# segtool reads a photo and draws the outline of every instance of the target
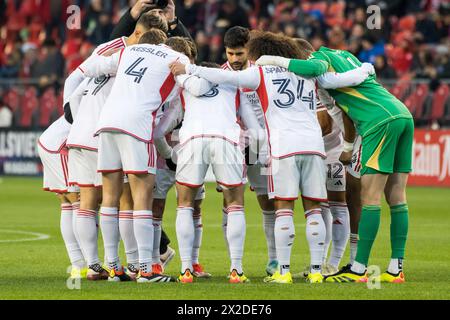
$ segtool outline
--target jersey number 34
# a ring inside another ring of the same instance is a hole
[[[296,95],[291,89],[290,91],[289,87],[291,80],[286,78],[284,79],[278,79],[272,80],[272,83],[278,87],[277,92],[285,98],[281,99],[272,100],[276,106],[280,108],[289,108],[293,106],[296,99],[300,100],[309,104],[309,109],[313,111],[315,107],[314,98],[314,91],[312,90],[304,95],[304,84],[305,80],[299,80],[297,86]]]

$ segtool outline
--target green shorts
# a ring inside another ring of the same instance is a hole
[[[368,174],[382,173],[386,174],[397,173],[408,173],[412,171],[412,157],[413,149],[414,127],[413,119],[405,118],[398,118],[382,125],[375,131],[362,139],[362,154],[361,158],[362,166],[361,175]]]

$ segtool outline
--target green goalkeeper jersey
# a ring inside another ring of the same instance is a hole
[[[411,114],[405,105],[390,93],[376,81],[376,77],[372,75],[359,85],[354,87],[349,87],[331,90],[327,90],[337,103],[348,115],[354,122],[359,134],[364,137],[371,133],[383,124],[399,118],[412,118]],[[342,73],[360,67],[362,63],[352,54],[348,51],[336,50],[323,47],[320,50],[313,53],[309,60],[291,60],[289,66],[289,71],[304,76],[318,76],[327,71]]]

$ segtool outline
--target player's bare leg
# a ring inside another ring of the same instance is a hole
[[[139,269],[139,260],[137,243],[134,232],[133,207],[133,200],[129,183],[124,183],[122,192],[120,200],[119,223],[119,229],[121,238],[124,244],[125,251],[127,262],[127,273],[132,279],[136,279]]]
[[[192,254],[195,236],[194,221],[193,214],[194,216],[195,197],[199,188],[182,185],[177,183],[176,186],[178,196],[177,201],[178,207],[177,207],[176,230],[181,262],[181,270],[178,282],[187,283],[193,282],[193,278],[192,274],[193,270]]]
[[[257,198],[258,202],[263,214],[263,226],[267,245],[268,253],[268,263],[266,267],[266,271],[268,275],[272,275],[277,271],[279,267],[277,259],[276,250],[274,229],[275,225],[275,217],[276,219],[275,211],[275,207],[274,200],[269,199],[268,194],[258,195]]]
[[[107,262],[113,276],[112,278],[110,273],[110,279],[116,281],[120,281],[124,272],[120,262],[118,253],[120,237],[119,230],[119,207],[123,186],[123,172],[103,173],[103,194],[102,205],[100,211],[100,223]],[[124,277],[123,280],[130,280]]]
[[[80,244],[83,250],[89,268],[87,276],[88,280],[105,280],[109,277],[107,271],[103,268],[98,255],[98,223],[97,216],[100,197],[101,199],[101,189],[94,187],[80,187],[80,208],[77,215],[76,222],[77,232],[80,240]]]
[[[242,259],[243,255],[246,230],[246,225],[244,209],[244,192],[245,188],[244,184],[239,186],[230,188],[226,187],[223,188],[224,203],[228,206],[226,209],[228,218],[227,221],[227,239],[229,246],[229,252],[231,261],[230,272],[230,283],[241,283],[249,281],[243,273]]]
[[[399,283],[404,282],[403,267],[403,259],[405,255],[405,249],[408,231],[408,227],[409,223],[408,218],[408,210],[406,194],[406,189],[408,174],[404,173],[394,173],[388,178],[384,192],[387,201],[390,207],[391,217],[391,228],[390,232],[391,240],[391,259],[386,273],[382,274],[381,279],[382,281]]]
[[[361,198],[361,180],[348,173],[347,172],[346,181],[346,199],[350,217],[350,260],[349,265],[353,264],[356,254],[358,239],[358,227],[362,209]]]

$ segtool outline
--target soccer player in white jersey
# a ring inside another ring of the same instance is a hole
[[[321,268],[325,237],[325,228],[321,213],[320,203],[327,201],[326,186],[326,176],[323,161],[325,154],[321,130],[316,115],[315,80],[298,77],[283,68],[267,66],[250,68],[238,73],[200,67],[193,65],[184,66],[180,63],[174,63],[170,66],[175,75],[185,73],[199,76],[213,83],[234,85],[239,88],[253,89],[258,93],[265,116],[271,158],[270,167],[272,174],[268,177],[269,196],[275,199],[276,216],[275,229],[276,250],[280,268],[273,276],[266,278],[267,282],[292,283],[290,268],[290,257],[295,231],[293,220],[294,203],[301,191],[306,220],[306,232],[311,254],[311,269],[307,279],[312,283],[322,282]],[[275,52],[283,56],[302,56],[295,43],[289,38],[267,32],[262,32],[251,38],[248,45],[250,58],[257,59],[268,52]],[[361,82],[370,74],[364,74],[355,81],[354,75],[330,73],[316,79],[324,87],[352,86]]]
[[[229,245],[231,263],[229,283],[241,283],[249,282],[243,271],[242,263],[245,235],[245,220],[243,202],[244,157],[240,147],[240,127],[237,122],[237,112],[240,106],[240,93],[236,86],[210,84],[208,92],[202,95],[193,92],[185,87],[181,94],[181,100],[184,111],[183,125],[179,132],[180,146],[177,152],[177,170],[176,174],[178,198],[178,203],[176,227],[181,261],[181,273],[178,280],[184,283],[193,282],[192,271],[192,253],[194,239],[193,216],[195,195],[203,185],[207,169],[211,166],[217,182],[223,189],[223,193],[227,207],[228,219],[227,238]]]
[[[322,212],[327,231],[327,236],[325,242],[325,249],[322,274],[326,276],[337,272],[346,247],[350,232],[350,227],[349,214],[346,202],[346,171],[344,165],[338,160],[344,148],[343,127],[338,125],[342,122],[342,114],[339,108],[336,107],[328,110],[322,103],[317,110],[318,118],[322,128],[329,128],[329,133],[324,136],[325,151],[327,156],[325,162],[327,173],[327,180],[326,184],[328,197],[328,203],[322,205]],[[329,247],[332,241],[332,246],[328,262],[326,260]]]
[[[103,75],[96,78],[90,78],[85,88],[80,89],[82,96],[77,114],[72,116],[74,120],[67,142],[70,155],[69,165],[70,169],[70,184],[80,186],[80,207],[77,218],[77,229],[80,236],[81,245],[91,271],[99,273],[103,270],[98,257],[97,238],[97,214],[99,201],[101,197],[101,175],[97,171],[98,137],[94,136],[98,120],[102,109],[114,83],[115,77],[108,75]],[[144,31],[149,31],[152,27],[161,28],[166,32],[165,25],[159,16],[144,15],[138,22],[134,33],[129,38],[123,37],[98,46],[89,59],[93,59],[97,56],[108,55],[129,45],[136,45]],[[128,273],[133,279],[137,274],[139,267],[137,246],[132,225],[132,213],[128,214],[125,207],[133,206],[122,200],[122,206],[119,216],[119,227],[124,244],[128,265]],[[83,64],[78,69],[83,73]],[[130,190],[126,186],[123,190]]]
[[[163,104],[177,96],[179,89],[168,66],[170,62],[177,61],[188,63],[189,59],[182,53],[189,53],[189,47],[183,38],[171,38],[171,46],[146,44],[146,34],[142,35],[139,45],[127,47],[109,57],[99,57],[94,61],[83,66],[87,75],[93,78],[102,74],[116,74],[116,80],[100,116],[97,133],[99,137],[99,149],[98,170],[103,176],[103,197],[100,220],[106,253],[111,270],[110,277],[111,281],[121,281],[125,275],[118,256],[118,208],[121,191],[123,173],[127,173],[134,202],[133,216],[135,236],[138,244],[140,269],[137,282],[169,282],[173,278],[152,273],[152,260],[154,233],[151,206],[156,169],[156,156],[153,143],[153,130],[156,113]],[[125,93],[122,88],[128,88]]]
[[[275,214],[274,201],[268,197],[267,180],[267,175],[261,174],[262,168],[260,161],[247,162],[247,175],[251,188],[256,194],[259,205],[262,211],[264,233],[266,239],[268,251],[268,262],[266,267],[266,271],[270,276],[278,269],[278,263],[276,253],[274,232],[275,218]],[[221,68],[225,70],[236,71],[242,71],[254,65],[248,58],[248,51],[246,46],[250,38],[250,31],[246,28],[237,26],[231,28],[225,33],[224,40],[227,61]],[[258,96],[255,91],[249,90],[241,90],[242,93],[253,108],[255,112],[261,128],[265,130],[264,117],[260,106],[260,102]],[[226,240],[227,220],[227,213],[225,209],[228,205],[224,204],[222,226]],[[255,153],[247,153],[253,151],[246,144],[246,160]]]
[[[160,257],[160,245],[162,230],[162,222],[168,190],[174,186],[176,181],[175,176],[176,166],[172,159],[173,151],[179,144],[178,133],[181,127],[184,113],[181,104],[180,96],[164,106],[158,114],[154,137],[154,142],[158,152],[157,170],[156,177],[153,206],[154,237],[153,264],[159,265]],[[195,199],[193,217],[195,233],[192,255],[193,273],[194,277],[203,278],[207,278],[212,277],[210,273],[204,271],[204,267],[199,263],[199,253],[201,245],[203,232],[203,227],[201,211],[201,204],[206,195],[204,186],[199,189]],[[189,60],[194,63],[197,57],[197,49],[194,43],[186,38],[190,48]],[[167,248],[175,254],[174,250],[169,247]]]
[[[70,128],[70,123],[62,116],[49,126],[40,137],[38,140],[38,150],[43,166],[43,190],[55,193],[59,198],[61,205],[60,229],[72,267],[71,272],[71,277],[76,278],[80,278],[86,274],[86,264],[79,242],[76,232],[74,219],[79,206],[77,187],[68,185],[68,159],[67,150],[65,144]]]

